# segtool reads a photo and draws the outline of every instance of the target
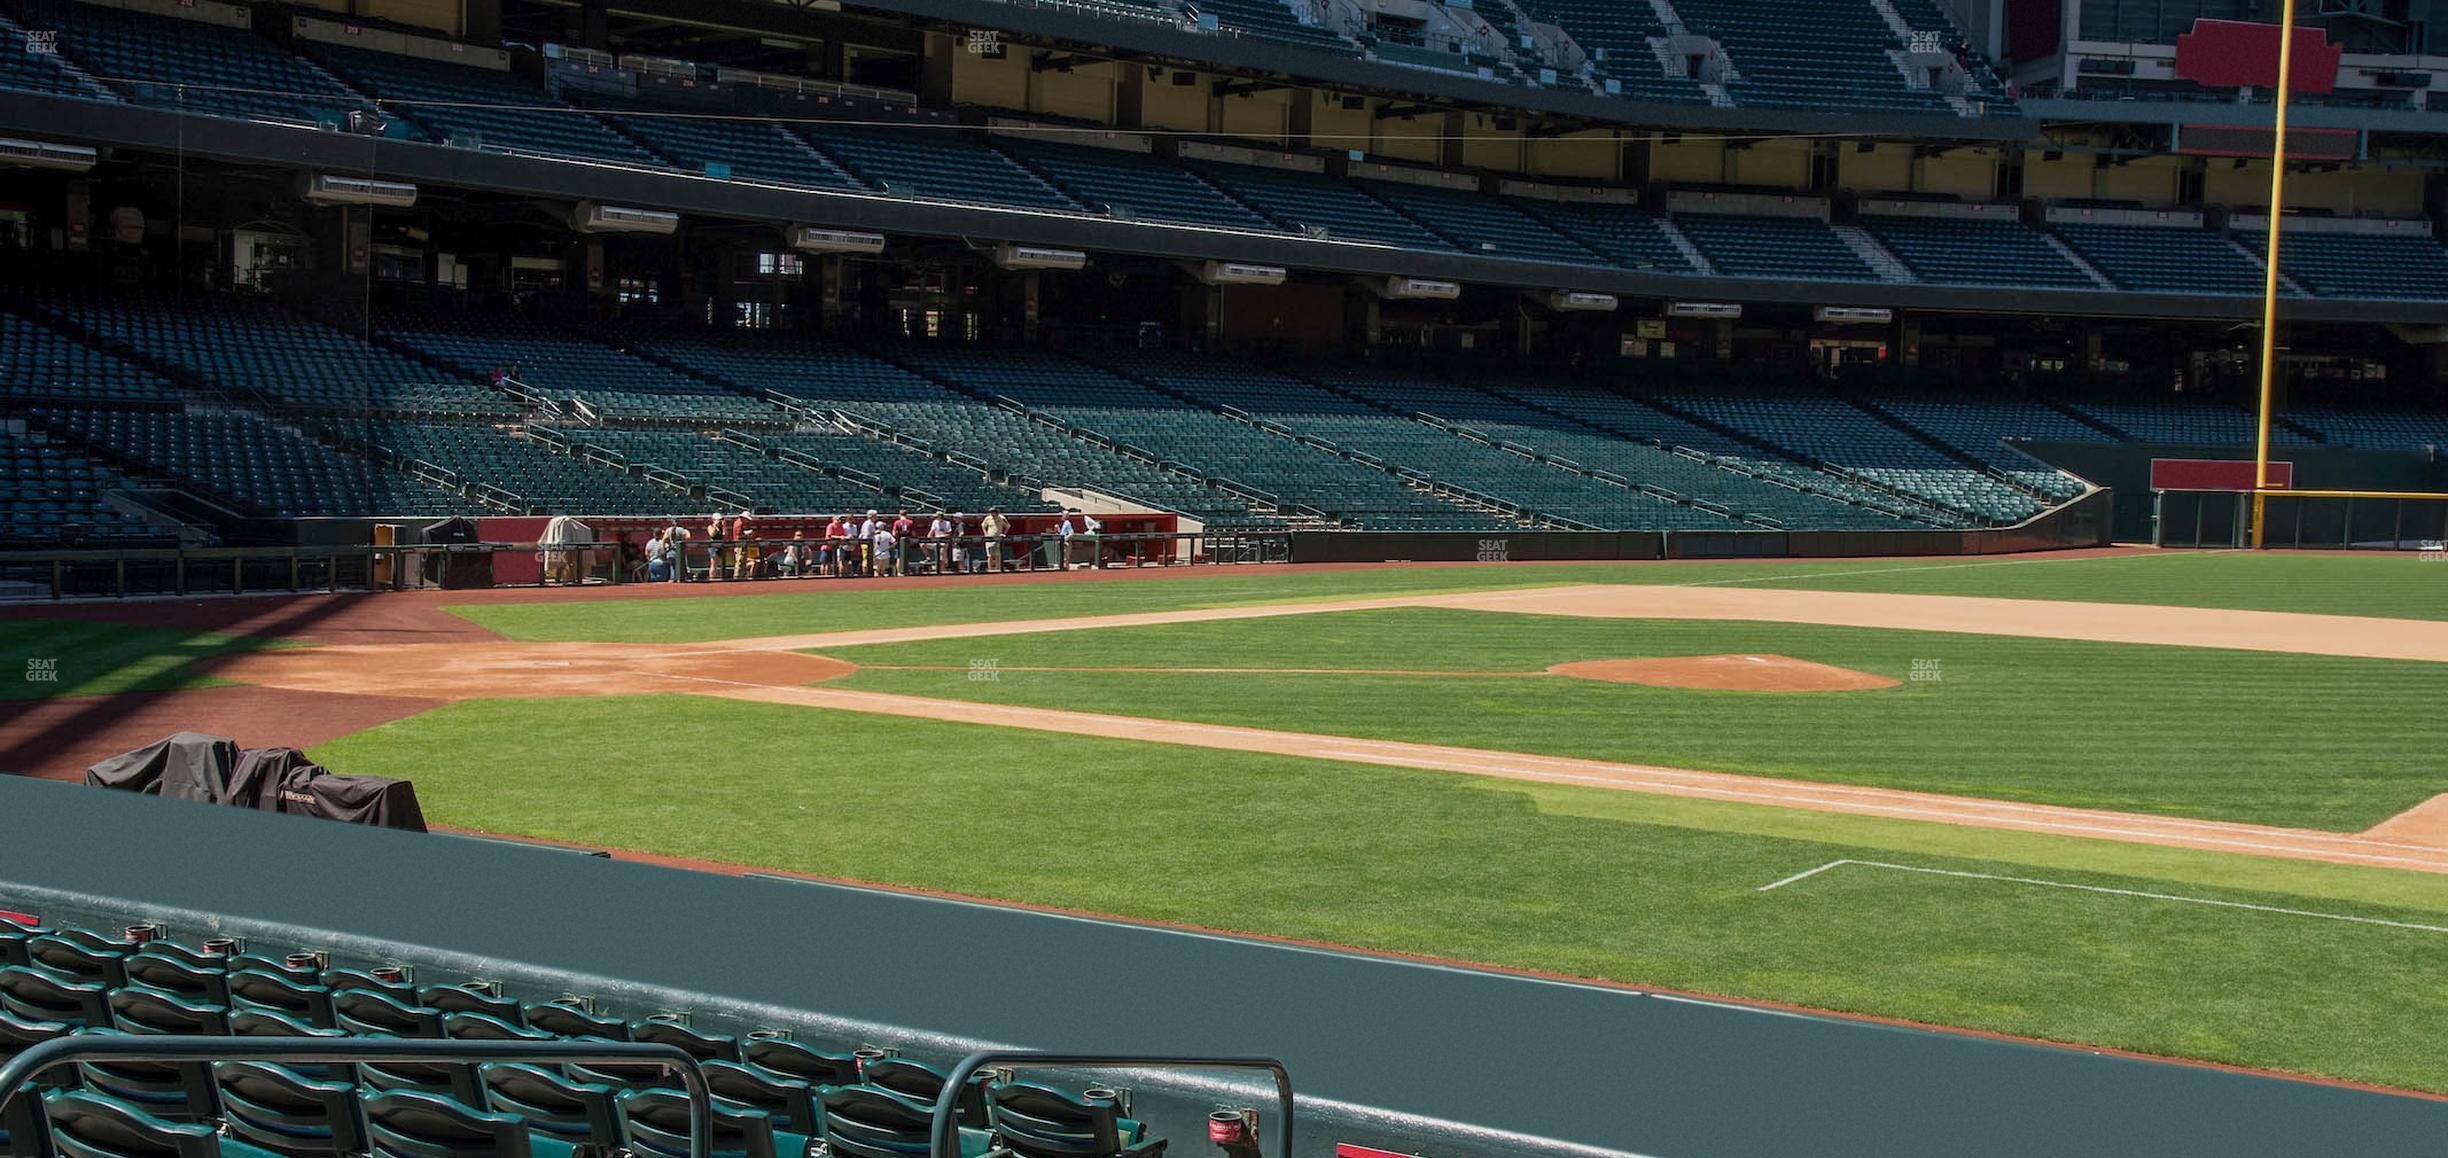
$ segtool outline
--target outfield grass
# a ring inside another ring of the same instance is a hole
[[[2448,568],[2403,555],[2265,555],[2172,552],[2112,557],[2022,556],[2004,559],[1962,559],[1521,565],[1334,571],[1281,567],[1220,568],[1180,578],[855,591],[817,581],[765,584],[756,593],[644,602],[606,600],[468,605],[450,609],[479,625],[521,641],[687,642],[821,631],[1171,610],[1293,600],[1357,598],[1576,583],[1718,584],[2178,605],[2448,620]]]
[[[2358,832],[2448,789],[2438,753],[2448,749],[2448,664],[1788,624],[1669,620],[1606,620],[1424,608],[1397,609],[827,649],[859,665],[938,665],[948,670],[864,670],[833,687],[1696,768],[2126,811]],[[1787,655],[1905,680],[1899,688],[1831,693],[1755,693],[1658,688],[1555,677],[1517,678],[1013,670],[1034,667],[1327,668],[1535,672],[1571,660],[1731,653]],[[1004,669],[982,682],[968,669],[982,659]]]
[[[415,777],[428,816],[438,823],[1732,995],[2448,1092],[2448,989],[2438,981],[2443,934],[2017,885],[1848,868],[1765,894],[1757,886],[1834,859],[1863,858],[2448,926],[2448,880],[2432,876],[1839,816],[1257,755],[870,717],[691,697],[467,701],[324,745],[313,755],[341,772]],[[681,775],[631,775],[636,752],[679,754]],[[485,752],[485,760],[432,761],[433,751]]]
[[[165,628],[66,620],[0,620],[0,701],[37,699],[55,696],[150,692],[225,685],[229,682],[199,673],[195,665],[215,657],[286,645],[276,640]],[[41,664],[52,663],[58,673],[56,681],[27,678]]]

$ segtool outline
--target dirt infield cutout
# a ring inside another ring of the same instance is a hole
[[[1558,664],[1546,669],[1550,674],[1590,680],[1670,688],[1776,692],[1822,692],[1868,690],[1896,687],[1900,681],[1876,674],[1779,655],[1751,655],[1746,654],[1579,661]]]

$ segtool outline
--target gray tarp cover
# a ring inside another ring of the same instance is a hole
[[[426,827],[411,782],[384,778],[333,775],[295,748],[257,748],[240,751],[230,739],[186,732],[91,766],[85,778],[88,785],[423,832]]]
[[[163,740],[95,764],[87,770],[85,782],[89,785],[216,803],[226,801],[228,778],[239,757],[235,743],[229,739],[182,731]]]

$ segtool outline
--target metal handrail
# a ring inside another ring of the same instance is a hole
[[[18,1093],[31,1088],[31,1079],[56,1066],[81,1062],[197,1062],[236,1061],[315,1064],[374,1062],[550,1063],[600,1061],[652,1064],[680,1075],[690,1107],[691,1155],[706,1158],[714,1155],[711,1093],[698,1059],[670,1044],[595,1041],[480,1041],[408,1039],[308,1039],[281,1037],[110,1035],[78,1035],[39,1043],[0,1065],[0,1117]]]
[[[1266,1057],[1238,1056],[1103,1055],[1013,1050],[975,1052],[958,1063],[948,1076],[932,1112],[929,1158],[958,1158],[957,1110],[962,1091],[980,1070],[990,1066],[1068,1067],[1152,1069],[1262,1069],[1271,1072],[1277,1089],[1279,1121],[1277,1158],[1291,1158],[1294,1135],[1294,1098],[1288,1071],[1281,1061]]]

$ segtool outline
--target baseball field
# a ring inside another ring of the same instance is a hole
[[[704,867],[807,874],[2448,1094],[2448,759],[2448,567],[2418,557],[2117,551],[1988,559],[1228,569],[1101,575],[392,595],[18,609],[0,621],[0,769],[73,777],[90,760],[185,728],[303,747],[338,772],[412,778],[436,826],[561,842]]]

